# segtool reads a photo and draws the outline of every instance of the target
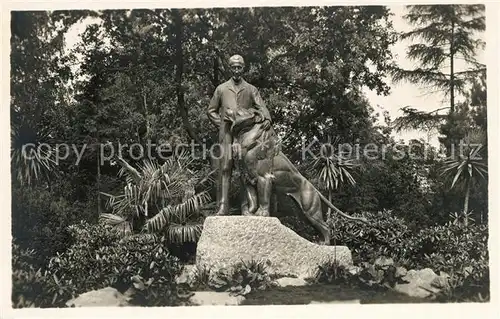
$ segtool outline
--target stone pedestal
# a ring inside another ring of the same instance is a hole
[[[242,261],[258,260],[268,260],[272,263],[267,267],[269,272],[282,276],[295,276],[299,278],[307,278],[313,276],[318,269],[318,265],[322,265],[335,259],[342,265],[348,267],[352,265],[351,251],[346,246],[328,246],[312,243],[301,237],[293,231],[280,223],[279,219],[272,217],[244,216],[212,216],[205,219],[202,234],[197,246],[196,261],[198,267],[207,267],[212,271],[217,271],[222,268],[227,269]]]

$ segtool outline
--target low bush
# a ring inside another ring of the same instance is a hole
[[[279,219],[282,224],[295,232],[302,237],[312,242],[318,242],[320,239],[320,233],[304,218],[300,218],[293,215],[287,216],[280,216]]]
[[[318,269],[313,277],[308,280],[314,283],[343,284],[350,286],[380,290],[386,290],[394,288],[396,283],[403,283],[402,278],[402,273],[397,271],[398,267],[394,265],[382,265],[375,263],[373,264],[365,262],[355,267],[351,270],[335,261],[331,261],[322,265],[318,265]]]
[[[23,187],[22,189],[13,184],[12,193],[12,234],[21,249],[33,250],[33,265],[37,268],[44,268],[48,262],[56,253],[65,251],[72,243],[72,237],[68,230],[68,226],[77,223],[81,220],[90,220],[90,215],[95,213],[90,213],[90,208],[79,202],[75,202],[71,204],[63,197],[51,193],[48,189]]]
[[[404,265],[408,251],[407,243],[413,238],[414,234],[403,219],[393,216],[390,211],[384,211],[376,213],[365,213],[363,216],[370,222],[366,224],[353,221],[340,217],[335,217],[331,223],[332,233],[332,243],[349,247],[353,254],[353,262],[357,264],[364,262],[374,262],[377,257],[381,255],[401,258]]]
[[[456,301],[482,301],[489,300],[490,281],[489,270],[488,235],[488,227],[484,225],[467,225],[449,223],[443,226],[436,226],[420,231],[416,237],[414,242],[416,254],[413,259],[414,264],[423,268],[428,267],[438,271],[444,271],[450,275],[450,287],[441,297],[447,300]]]
[[[36,257],[34,250],[19,248],[21,247],[13,242],[12,249],[12,292],[11,296],[12,306],[16,308],[43,307],[59,307],[63,306],[65,301],[61,296],[70,296],[70,294],[64,287],[60,286],[59,281],[46,272],[34,267],[34,261]]]
[[[364,262],[373,263],[378,256],[387,256],[393,258],[397,264],[409,269],[417,269],[430,268],[437,272],[444,271],[450,275],[450,281],[455,283],[453,291],[448,291],[448,299],[453,298],[462,300],[474,298],[481,294],[480,300],[489,298],[488,229],[487,225],[467,225],[451,223],[429,227],[417,231],[409,228],[403,219],[392,216],[390,210],[378,213],[363,214],[369,221],[368,225],[337,218],[332,225],[333,231],[333,242],[338,245],[345,245],[352,250],[354,264],[360,264]]]
[[[166,248],[166,242],[163,238],[147,235],[139,235],[123,237],[109,226],[103,225],[93,225],[83,222],[78,225],[70,227],[70,231],[75,243],[66,251],[59,254],[50,260],[47,270],[41,280],[53,279],[58,289],[51,289],[53,303],[38,302],[38,307],[49,306],[63,306],[66,301],[82,293],[110,286],[122,292],[132,287],[135,293],[130,303],[145,306],[164,306],[175,305],[178,297],[175,279],[181,272],[182,266],[177,258],[171,256]],[[17,285],[21,294],[25,295],[21,286]],[[28,265],[17,265],[19,270]],[[36,304],[37,300],[32,301]]]
[[[277,279],[267,271],[267,267],[271,264],[269,260],[251,260],[247,261],[243,261],[228,269],[221,269],[216,272],[212,272],[207,268],[195,267],[194,281],[191,287],[198,289],[209,289],[217,291],[227,291],[234,295],[246,295],[253,291],[265,290],[271,287],[275,286],[274,279]]]

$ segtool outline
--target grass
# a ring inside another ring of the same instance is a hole
[[[354,300],[359,300],[361,304],[398,303],[427,303],[436,301],[411,297],[397,292],[388,290],[364,289],[342,285],[324,284],[318,284],[316,285],[300,286],[276,287],[269,290],[252,292],[248,295],[241,305],[289,305],[308,304],[312,302],[334,302]]]

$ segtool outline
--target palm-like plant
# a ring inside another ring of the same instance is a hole
[[[450,188],[459,187],[465,191],[464,200],[463,217],[464,225],[468,225],[469,198],[472,187],[483,180],[485,180],[488,172],[488,168],[485,155],[486,147],[486,138],[485,134],[482,130],[476,129],[478,130],[472,130],[467,134],[462,143],[463,147],[460,153],[445,161],[442,174],[452,179]]]
[[[37,124],[26,121],[13,121],[11,124],[11,167],[13,175],[21,185],[30,185],[43,178],[48,181],[51,174],[57,164],[54,158],[54,153],[52,147],[48,146],[50,148],[39,147],[43,141],[49,141],[49,134],[41,130],[37,130]]]
[[[344,154],[335,154],[334,150],[339,149],[340,138],[335,138],[332,142],[329,138],[329,145],[331,145],[330,152],[322,152],[312,163],[311,167],[313,172],[313,176],[317,179],[321,188],[327,191],[328,195],[328,200],[332,202],[332,195],[334,191],[338,189],[340,185],[344,184],[355,185],[355,181],[351,173],[356,166],[358,165],[354,159],[349,159],[344,157]],[[327,215],[330,219],[331,212],[331,208],[328,208]]]
[[[206,177],[202,178],[200,174],[189,169],[192,159],[182,155],[178,157],[171,157],[161,165],[152,160],[146,160],[136,169],[119,156],[118,160],[122,166],[119,175],[125,176],[126,182],[123,193],[117,196],[106,194],[109,198],[108,204],[113,210],[113,214],[102,214],[101,218],[107,222],[116,225],[123,223],[129,224],[124,229],[141,229],[148,232],[163,232],[171,242],[189,242],[196,241],[201,233],[202,219],[201,208],[211,200],[210,196],[207,191],[196,192],[194,187],[212,180],[210,172]]]

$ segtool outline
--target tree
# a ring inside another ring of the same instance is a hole
[[[65,119],[65,108],[67,104],[67,83],[71,78],[68,59],[63,53],[63,37],[65,32],[71,25],[79,20],[88,11],[76,12],[63,11],[45,12],[24,12],[12,11],[11,16],[11,94],[10,112],[11,116],[11,169],[18,182],[30,185],[42,177],[47,181],[54,171],[56,164],[54,157],[54,150],[51,145],[61,134],[64,129]],[[37,147],[43,143],[47,143],[46,149]]]
[[[319,156],[312,162],[311,169],[315,171],[314,175],[318,180],[320,187],[328,192],[328,199],[331,203],[333,192],[339,188],[343,184],[354,186],[356,183],[351,173],[351,172],[356,166],[355,160],[351,158],[347,158],[341,151],[339,140],[337,137],[335,140],[330,143],[323,145],[321,155]],[[328,218],[331,218],[331,208],[328,206],[327,214]]]
[[[425,128],[437,128],[447,117],[437,113],[445,109],[449,109],[448,115],[454,115],[456,108],[456,100],[457,94],[464,94],[467,89],[467,84],[480,74],[485,72],[486,66],[480,63],[476,59],[477,50],[484,48],[485,42],[476,36],[485,29],[484,5],[408,5],[409,12],[405,17],[408,22],[415,26],[414,30],[402,34],[400,39],[422,39],[423,42],[410,45],[407,52],[407,57],[421,64],[417,69],[409,70],[395,68],[392,73],[394,82],[406,80],[418,84],[422,84],[427,92],[442,92],[449,100],[449,106],[430,112],[418,112],[413,108],[409,107],[403,108],[405,114],[396,124],[398,128],[421,128],[423,124]],[[465,62],[467,68],[461,71],[457,70],[455,62],[460,59]]]
[[[453,178],[450,187],[453,188],[458,186],[465,192],[464,197],[463,215],[464,225],[468,226],[469,201],[471,190],[476,185],[485,180],[488,172],[487,167],[487,162],[484,157],[485,153],[484,150],[488,148],[485,144],[485,133],[480,130],[471,130],[465,137],[463,147],[459,155],[447,160],[444,164],[443,175]]]
[[[99,165],[99,145],[110,142],[115,145],[137,143],[144,145],[149,140],[154,143],[189,143],[191,139],[205,141],[208,148],[216,139],[216,133],[204,112],[215,87],[227,79],[227,58],[234,53],[243,54],[247,63],[247,80],[258,87],[272,112],[275,125],[280,134],[288,137],[284,141],[285,152],[297,160],[297,142],[314,137],[321,139],[333,135],[348,141],[360,139],[364,142],[377,138],[373,111],[362,92],[363,85],[384,95],[390,90],[384,78],[393,60],[388,46],[396,40],[387,8],[380,6],[340,7],[235,8],[226,9],[154,10],[106,10],[92,13],[83,11],[82,16],[94,16],[97,20],[88,24],[81,41],[74,50],[74,56],[59,58],[60,70],[74,70],[72,64],[80,62],[76,73],[67,73],[75,85],[68,91],[66,78],[61,77],[44,98],[48,106],[39,111],[46,120],[33,122],[44,124],[55,140],[88,146],[78,164],[68,161],[59,166],[57,171],[64,176],[58,182],[61,189],[70,186],[65,197],[70,201],[93,203],[100,192],[116,194],[123,190],[123,182],[116,178],[118,168],[112,160]],[[141,166],[124,153],[123,158],[133,167]],[[35,70],[51,70],[48,62]],[[33,110],[26,108],[26,114],[36,114]],[[204,164],[196,163],[198,171]],[[56,105],[55,101],[65,101]]]
[[[199,190],[200,186],[206,187],[206,183],[211,181],[210,175],[201,179],[202,172],[193,172],[190,168],[193,160],[184,155],[179,157],[172,157],[160,165],[155,161],[147,159],[136,169],[121,157],[117,157],[122,167],[120,174],[125,176],[126,184],[121,195],[104,194],[109,197],[108,203],[115,214],[104,214],[100,216],[109,223],[134,231],[146,230],[150,232],[162,232],[168,237],[169,241],[174,243],[195,242],[201,233],[202,219],[201,208],[211,200],[207,190]]]

